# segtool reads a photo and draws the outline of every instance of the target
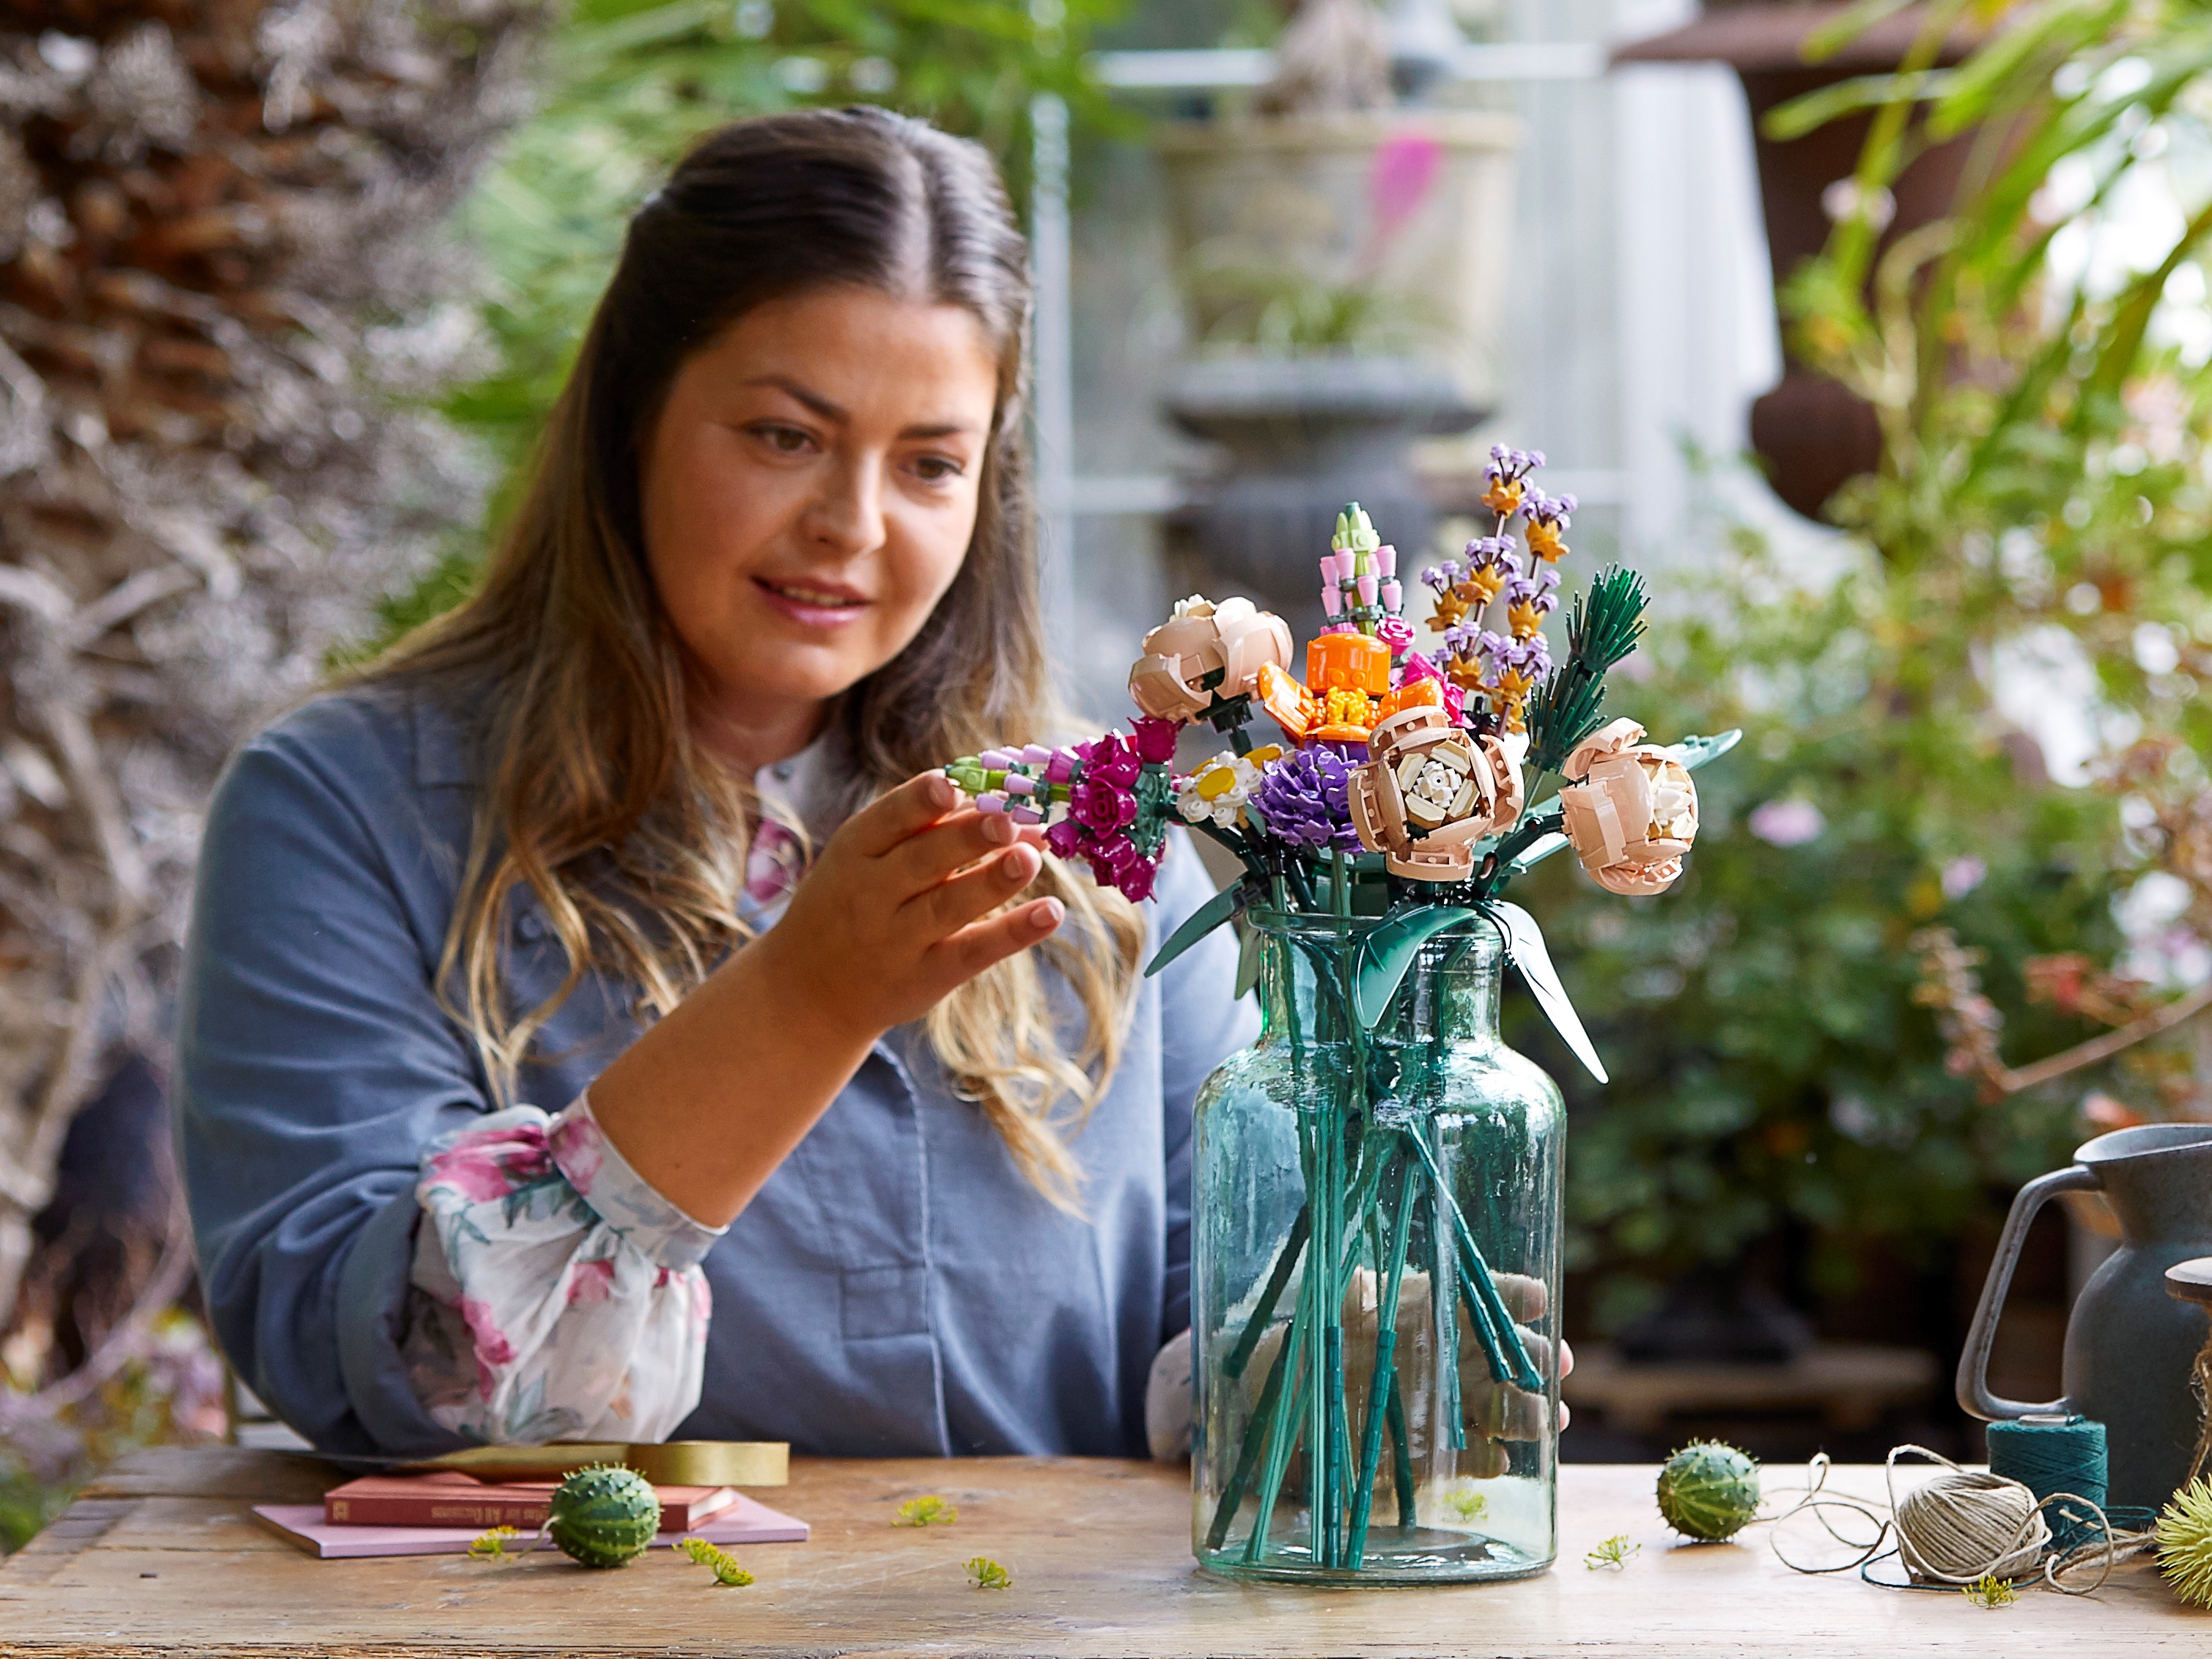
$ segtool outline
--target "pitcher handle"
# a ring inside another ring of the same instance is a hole
[[[1956,1395],[1960,1407],[1975,1417],[1986,1420],[2013,1419],[2030,1414],[2060,1413],[2068,1409],[2064,1400],[2030,1404],[1994,1396],[1988,1389],[1986,1370],[2002,1310],[2027,1231],[2038,1211],[2047,1200],[2061,1192],[2098,1189],[2101,1184],[2094,1170],[2078,1164],[2048,1174],[2027,1183],[2016,1195],[2000,1237],[1966,1342],[1956,1376]]]

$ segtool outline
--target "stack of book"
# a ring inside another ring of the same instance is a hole
[[[556,1481],[489,1482],[453,1469],[369,1475],[331,1488],[319,1505],[257,1504],[252,1513],[288,1540],[324,1559],[461,1553],[491,1528],[509,1527],[516,1531],[509,1549],[526,1549],[544,1523]],[[661,1505],[661,1529],[656,1543],[671,1546],[687,1535],[722,1546],[806,1540],[808,1526],[727,1487],[664,1485],[654,1487]]]

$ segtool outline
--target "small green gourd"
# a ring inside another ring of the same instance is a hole
[[[1715,1541],[1729,1539],[1754,1517],[1762,1497],[1759,1464],[1747,1454],[1718,1442],[1695,1442],[1674,1453],[1663,1465],[1657,1480],[1656,1498],[1661,1515],[1674,1530],[1696,1540]]]
[[[547,1526],[554,1544],[579,1564],[592,1568],[619,1567],[642,1553],[653,1541],[659,1528],[660,1504],[651,1484],[635,1471],[616,1465],[594,1465],[573,1472],[562,1481],[550,1500]]]

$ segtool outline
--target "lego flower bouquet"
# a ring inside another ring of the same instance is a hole
[[[1133,900],[1147,897],[1173,820],[1233,854],[1239,876],[1164,941],[1147,971],[1155,973],[1210,931],[1236,921],[1243,938],[1239,989],[1258,988],[1263,1036],[1210,1078],[1198,1099],[1194,1157],[1194,1551],[1206,1565],[1232,1575],[1364,1582],[1504,1577],[1540,1570],[1553,1556],[1562,1111],[1553,1082],[1497,1038],[1497,998],[1504,969],[1516,970],[1583,1064],[1605,1074],[1549,960],[1539,924],[1504,890],[1536,862],[1570,847],[1597,882],[1622,895],[1657,894],[1679,876],[1698,830],[1693,769],[1728,749],[1735,734],[1654,745],[1634,722],[1602,717],[1605,677],[1635,648],[1647,596],[1633,573],[1603,570],[1573,605],[1557,660],[1544,626],[1557,610],[1574,503],[1535,487],[1541,457],[1499,448],[1489,468],[1492,532],[1411,585],[1357,504],[1346,507],[1320,568],[1326,628],[1307,645],[1300,678],[1286,625],[1242,599],[1187,600],[1146,639],[1128,684],[1139,714],[1128,730],[1067,746],[993,750],[945,769],[981,809],[1042,826],[1048,847]],[[1220,732],[1225,746],[1187,772],[1175,769],[1179,735],[1196,725]],[[1408,588],[1431,595],[1431,651],[1404,614]]]

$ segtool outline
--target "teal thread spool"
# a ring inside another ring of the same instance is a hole
[[[2013,1419],[1992,1420],[1986,1426],[1990,1472],[2025,1485],[2039,1501],[2057,1493],[2069,1493],[2103,1508],[2107,1495],[2107,1450],[2106,1425],[2078,1415],[2036,1414]],[[2101,1534],[2095,1516],[2062,1504],[2050,1517],[2057,1546],[2063,1550]]]

